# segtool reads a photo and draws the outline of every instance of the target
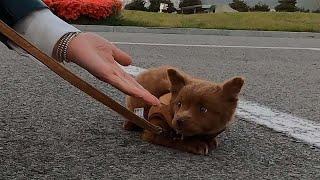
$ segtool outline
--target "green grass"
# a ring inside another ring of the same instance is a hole
[[[116,18],[109,19],[101,21],[88,21],[83,19],[73,23],[82,24],[97,24],[131,26],[154,27],[164,27],[187,28],[221,29],[254,30],[281,31],[291,31],[300,32],[304,31],[311,32],[320,32],[320,14],[312,13],[301,13],[297,12],[293,13],[267,12],[234,13],[193,14],[191,15],[156,13],[137,11],[129,11],[127,10],[122,12],[122,14]]]

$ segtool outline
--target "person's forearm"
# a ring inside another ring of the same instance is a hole
[[[65,34],[69,32],[78,32],[79,30],[71,25],[65,22],[56,16],[48,9],[43,9],[41,10],[35,11],[19,21],[14,25],[14,29],[22,35],[28,40],[34,44],[48,55],[53,57],[53,50],[56,44],[61,37]]]

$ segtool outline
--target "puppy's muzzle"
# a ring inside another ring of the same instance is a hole
[[[181,130],[185,127],[188,122],[190,118],[188,117],[180,117],[176,119],[175,119],[173,123],[177,130]]]

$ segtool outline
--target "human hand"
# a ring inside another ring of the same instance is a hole
[[[134,97],[141,98],[149,104],[154,105],[159,105],[160,101],[145,89],[130,75],[123,71],[123,70],[116,62],[122,65],[126,66],[131,64],[132,60],[130,56],[102,37],[93,33],[80,33],[79,35],[73,38],[70,42],[68,47],[67,58],[73,62],[77,64],[102,81],[110,84],[126,94]]]

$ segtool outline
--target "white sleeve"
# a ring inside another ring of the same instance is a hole
[[[65,22],[56,16],[48,9],[40,9],[42,10],[35,11],[30,14],[24,18],[20,20],[14,25],[14,29],[28,40],[31,42],[41,50],[47,54],[47,55],[52,56],[53,49],[57,41],[65,34],[69,32],[77,32],[81,31]]]

